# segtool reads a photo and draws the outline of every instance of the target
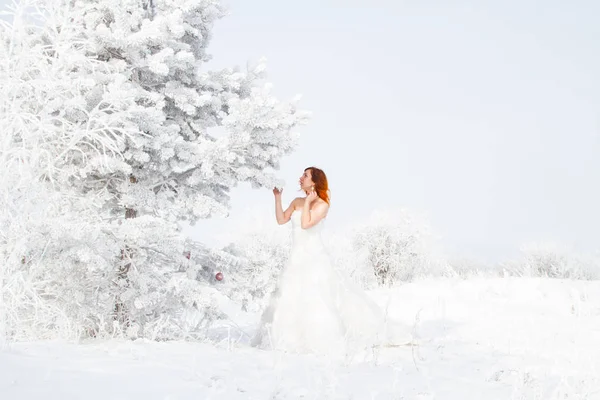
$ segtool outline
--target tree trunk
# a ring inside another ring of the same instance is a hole
[[[131,267],[134,254],[133,250],[126,245],[124,249],[121,250],[121,257],[120,255],[121,262],[118,268],[117,275],[117,281],[120,287],[122,283],[124,287],[130,286],[129,285],[128,273]],[[126,305],[122,301],[119,296],[117,296],[114,308],[114,320],[118,322],[122,326],[128,327],[131,323]],[[128,219],[137,217],[137,211],[132,208],[125,208],[125,218]],[[137,180],[133,175],[129,177],[131,183],[137,183]]]

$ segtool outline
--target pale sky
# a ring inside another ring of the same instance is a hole
[[[333,1],[227,0],[232,14],[217,24],[212,45],[215,66],[238,65],[265,55],[276,92],[286,98],[301,92],[303,106],[314,113],[310,124],[303,128],[300,149],[283,162],[281,173],[288,184],[283,194],[286,203],[296,195],[296,182],[304,167],[314,164],[323,168],[330,179],[333,201],[327,224],[337,230],[378,208],[405,207],[426,212],[449,252],[494,261],[514,256],[524,241],[553,240],[587,251],[599,249],[600,219],[600,1],[587,1],[375,0]],[[212,230],[236,225],[249,208],[272,212],[272,192],[243,188],[234,192],[230,225],[214,219],[204,228],[194,228],[195,236],[202,239]]]
[[[309,125],[303,127],[299,150],[282,162],[281,176],[285,179],[284,206],[297,194],[297,181],[304,168],[314,164],[324,169],[330,180],[333,204],[327,220],[328,228],[341,229],[367,216],[374,208],[403,207],[427,213],[447,252],[492,261],[513,257],[523,242],[553,240],[587,251],[600,250],[600,188],[600,1],[470,0],[307,0],[301,1],[261,0],[226,0],[232,13],[216,25],[211,50],[214,57],[212,68],[240,65],[265,55],[274,91],[284,99],[302,93],[302,106],[314,113]],[[250,211],[273,215],[273,196],[270,190],[254,190],[244,186],[234,190],[229,221],[213,219],[188,230],[194,238],[208,242],[212,233],[221,233],[243,222]]]

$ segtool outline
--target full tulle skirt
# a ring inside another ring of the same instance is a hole
[[[263,348],[296,353],[310,353],[340,357],[344,357],[362,350],[367,350],[376,346],[401,345],[410,343],[411,337],[407,329],[397,322],[388,319],[381,308],[363,291],[355,284],[334,269],[320,236],[306,232],[297,232],[289,259],[279,279],[277,288],[261,318],[260,324],[251,345]]]

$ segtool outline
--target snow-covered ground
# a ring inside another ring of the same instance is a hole
[[[230,326],[213,331],[214,336],[223,339],[215,343],[97,341],[78,345],[52,342],[10,344],[0,352],[0,400],[62,399],[111,400],[124,399],[358,399],[600,399],[600,282],[568,281],[541,279],[476,279],[465,280],[423,280],[392,290],[382,290],[372,294],[383,304],[388,304],[390,313],[412,326],[419,339],[419,346],[384,349],[347,364],[332,364],[317,357],[290,355],[248,348],[243,332],[249,333],[258,316],[234,313]]]

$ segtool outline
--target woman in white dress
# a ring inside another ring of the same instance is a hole
[[[406,344],[412,339],[405,329],[398,330],[399,325],[387,323],[382,311],[367,295],[337,272],[331,262],[321,237],[321,231],[330,206],[328,182],[325,173],[319,168],[309,167],[304,172],[299,181],[302,190],[307,196],[294,199],[284,212],[281,199],[282,190],[274,189],[277,222],[282,225],[292,220],[292,249],[288,260],[279,279],[277,289],[262,316],[260,326],[251,343],[255,346],[297,353],[310,353],[345,356],[354,351],[387,344]]]

